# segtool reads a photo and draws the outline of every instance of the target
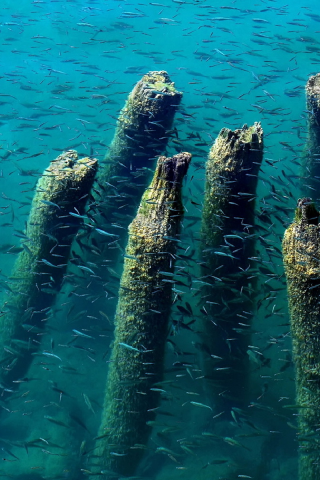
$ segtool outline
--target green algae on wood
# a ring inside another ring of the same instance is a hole
[[[100,228],[118,220],[116,213],[120,215],[124,206],[126,215],[122,222],[123,229],[117,229],[116,233],[120,236],[118,243],[125,248],[127,228],[135,213],[145,189],[154,170],[155,158],[165,150],[170,136],[174,116],[182,98],[182,93],[176,90],[175,86],[166,71],[151,71],[142,77],[140,81],[135,85],[119,115],[114,136],[107,153],[99,168],[97,179],[92,193],[97,204],[90,207],[99,213],[96,218]],[[108,253],[108,248],[104,248],[101,237],[96,237],[100,248],[104,250],[104,257],[115,259],[114,245]]]
[[[294,222],[289,226],[285,232],[282,245],[283,251],[283,257],[287,282],[289,308],[293,349],[293,358],[295,366],[296,396],[296,404],[300,406],[298,418],[299,433],[297,437],[299,444],[299,480],[320,480],[320,439],[319,435],[320,413],[320,308],[319,300],[320,296],[320,228],[318,224],[319,213],[310,198],[303,198],[298,200],[298,207]]]
[[[142,169],[146,167],[153,168],[153,164],[148,162],[165,149],[169,137],[166,131],[171,128],[174,116],[182,97],[182,93],[177,91],[167,72],[163,71],[152,71],[142,77],[142,78],[135,86],[129,96],[124,107],[121,111],[118,119],[115,134],[98,174],[97,179],[101,187],[102,199],[107,191],[114,193],[114,188],[105,184],[106,180],[116,185],[116,192],[122,189],[122,182],[118,184],[116,179],[112,181],[115,176],[125,176],[138,187],[143,177]],[[143,186],[139,186],[142,193]],[[136,175],[139,171],[138,180]]]
[[[263,131],[259,122],[251,126],[244,125],[242,129],[232,131],[226,128],[222,129],[210,151],[206,166],[206,180],[201,233],[202,280],[212,285],[205,287],[206,295],[203,305],[204,340],[211,354],[224,358],[222,362],[218,362],[209,355],[205,358],[204,370],[209,382],[217,386],[216,392],[225,391],[225,396],[215,395],[213,402],[224,410],[226,397],[231,397],[232,401],[241,401],[247,388],[245,380],[248,360],[247,352],[250,335],[250,326],[253,308],[254,287],[253,261],[249,259],[254,255],[254,204],[259,170],[263,155]]]
[[[307,123],[307,140],[303,155],[303,163],[301,179],[301,187],[303,195],[310,195],[317,197],[317,192],[319,191],[320,173],[320,72],[308,79],[306,86],[306,101]]]
[[[97,160],[88,158],[79,159],[76,151],[70,150],[54,159],[38,181],[25,232],[21,234],[23,249],[19,254],[7,283],[7,290],[2,307],[2,315],[0,319],[0,360],[3,378],[19,375],[26,369],[28,355],[34,345],[33,339],[38,339],[37,332],[45,328],[48,311],[61,286],[66,269],[72,241],[78,230],[81,220],[69,213],[83,214],[86,200],[91,188],[97,168]],[[30,349],[19,348],[19,341],[30,343]]]
[[[96,447],[94,451],[100,471],[107,469],[122,475],[132,475],[143,453],[150,431],[147,421],[153,420],[158,402],[159,392],[151,388],[162,379],[165,343],[168,331],[168,318],[170,313],[172,284],[162,280],[166,278],[163,272],[173,272],[174,258],[183,210],[181,199],[182,180],[187,171],[192,156],[187,153],[182,153],[169,158],[159,157],[153,180],[143,196],[137,215],[129,227],[129,237],[126,253],[115,320],[115,338],[110,362],[101,424]]]

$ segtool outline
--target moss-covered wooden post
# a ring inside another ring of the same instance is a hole
[[[320,280],[320,227],[318,223],[319,213],[310,198],[303,198],[298,201],[295,220],[286,230],[283,240],[283,255],[288,291],[288,296],[294,359],[296,374],[296,402],[299,414],[298,418],[299,432],[297,438],[299,442],[299,454],[300,458],[299,475],[299,480],[320,480],[320,438],[319,434],[320,416]]]
[[[302,195],[311,195],[315,198],[319,198],[320,184],[320,73],[319,73],[309,78],[306,85],[306,103],[307,125],[307,139],[304,151],[302,165],[301,183]]]
[[[203,337],[207,347],[205,357],[204,370],[209,383],[213,388],[208,390],[214,394],[211,399],[218,409],[226,410],[226,399],[230,398],[233,405],[244,400],[247,389],[248,357],[247,352],[250,336],[251,319],[253,314],[255,292],[253,288],[255,281],[250,270],[254,263],[250,259],[254,254],[254,204],[258,175],[263,153],[263,131],[259,122],[254,125],[233,131],[223,127],[210,151],[206,166],[206,181],[201,234],[202,278],[206,294],[203,301]]]
[[[132,476],[144,451],[150,431],[147,421],[153,420],[158,403],[159,391],[152,386],[162,378],[164,358],[164,349],[168,331],[168,320],[170,311],[172,284],[164,281],[166,273],[174,272],[175,252],[183,210],[181,199],[182,180],[187,171],[191,156],[187,153],[181,153],[170,158],[160,157],[150,186],[143,195],[137,215],[129,227],[129,237],[126,253],[115,320],[116,325],[113,349],[111,357],[99,436],[94,453],[97,465],[95,472],[113,471],[117,474]]]
[[[169,139],[173,134],[170,130],[172,126],[174,117],[183,95],[176,88],[166,71],[151,71],[143,76],[133,89],[120,113],[114,136],[107,153],[99,168],[98,174],[92,192],[95,202],[91,204],[90,213],[94,215],[98,228],[107,228],[118,235],[118,244],[124,249],[127,241],[127,227],[132,220],[140,203],[141,197],[151,178],[157,156],[165,151]],[[117,258],[114,244],[109,249],[104,238],[92,232],[99,247],[103,251],[104,259],[108,258],[113,260]],[[113,230],[112,223],[119,223],[119,217],[122,213],[121,227]]]
[[[31,347],[36,345],[33,341],[40,329],[44,329],[46,324],[45,319],[57,293],[60,288],[67,265],[72,241],[79,227],[84,209],[86,200],[91,188],[97,168],[97,160],[88,158],[79,159],[76,151],[70,150],[54,159],[38,181],[34,198],[25,231],[22,235],[22,245],[24,249],[19,255],[15,263],[11,276],[7,283],[7,291],[1,308],[2,314],[0,318],[0,352],[1,376],[5,380],[24,373],[30,360]]]

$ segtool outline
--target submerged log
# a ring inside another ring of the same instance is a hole
[[[97,168],[97,160],[88,158],[79,159],[76,151],[71,150],[54,159],[37,183],[36,190],[26,228],[25,233],[21,234],[23,251],[20,252],[7,283],[7,291],[1,308],[0,327],[0,362],[2,366],[1,375],[5,382],[10,380],[14,376],[23,375],[31,359],[30,354],[38,343],[32,341],[38,339],[37,334],[44,331],[49,310],[61,286],[66,269],[72,241],[78,230],[84,210],[86,200],[91,188]]]
[[[287,281],[289,308],[293,348],[293,357],[296,373],[296,401],[298,414],[299,436],[299,480],[320,480],[320,442],[319,435],[320,413],[320,287],[319,277],[320,269],[320,227],[318,223],[319,214],[310,198],[299,199],[294,222],[286,229],[283,240],[283,256]]]
[[[205,285],[206,297],[201,310],[203,314],[203,336],[206,347],[204,370],[208,382],[212,402],[219,408],[226,409],[226,399],[230,397],[233,406],[244,401],[247,388],[246,379],[248,372],[250,329],[253,312],[254,284],[255,284],[251,258],[254,254],[254,204],[258,175],[263,153],[263,130],[258,122],[252,126],[233,131],[223,128],[210,151],[206,166],[206,182],[201,234],[202,276]]]
[[[124,107],[120,112],[114,137],[99,170],[92,194],[96,202],[90,205],[89,215],[93,213],[97,226],[116,234],[119,238],[116,242],[101,237],[93,232],[95,243],[103,255],[104,260],[108,259],[115,260],[120,247],[124,249],[127,241],[127,229],[135,214],[140,202],[142,194],[150,181],[154,168],[156,157],[164,151],[170,137],[173,133],[171,129],[175,113],[181,101],[182,93],[176,90],[175,86],[166,71],[150,71],[135,86],[129,96]],[[121,228],[113,227],[112,223],[121,223]]]
[[[149,436],[150,428],[148,421],[153,420],[158,403],[159,391],[154,385],[162,379],[165,344],[168,332],[168,320],[170,311],[172,284],[164,281],[174,269],[174,258],[183,210],[181,199],[182,180],[187,171],[191,156],[187,153],[181,153],[170,158],[160,157],[150,186],[143,195],[137,215],[129,227],[129,237],[126,253],[115,320],[115,337],[108,375],[101,425],[94,453],[97,457],[97,472],[110,471],[123,475],[132,475],[138,464]]]
[[[320,182],[320,72],[318,74],[309,78],[306,87],[306,99],[307,127],[308,133],[306,145],[303,156],[303,163],[301,181],[302,195],[311,195],[315,198],[319,198]]]

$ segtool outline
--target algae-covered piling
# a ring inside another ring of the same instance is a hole
[[[7,292],[1,309],[2,313],[0,320],[0,362],[2,366],[1,372],[4,377],[11,377],[10,372],[20,376],[26,368],[30,352],[39,342],[33,344],[33,339],[39,339],[36,334],[45,329],[48,311],[61,285],[67,264],[72,241],[79,227],[81,220],[79,216],[83,213],[86,199],[92,185],[97,166],[97,160],[88,158],[79,159],[77,152],[71,150],[57,157],[50,165],[38,181],[32,205],[25,232],[21,233],[23,250],[19,255],[15,263],[12,273],[7,282]]]
[[[251,320],[253,312],[253,285],[252,262],[249,258],[254,254],[254,204],[258,174],[263,154],[263,131],[259,122],[250,127],[245,126],[241,129],[233,131],[223,128],[210,151],[206,166],[206,182],[201,234],[202,276],[206,292],[202,310],[204,321],[204,340],[210,353],[224,360],[206,355],[204,368],[207,378],[218,386],[218,392],[225,391],[225,396],[240,400],[245,389],[245,374],[248,357],[247,352]],[[216,404],[222,402],[225,409],[225,399],[216,395],[213,400]]]
[[[162,378],[164,349],[168,330],[168,320],[170,309],[172,284],[164,281],[167,273],[172,273],[174,266],[174,254],[183,210],[181,200],[181,184],[192,156],[187,153],[182,153],[170,158],[160,157],[150,186],[143,195],[137,215],[129,227],[129,237],[126,253],[115,320],[116,325],[114,345],[111,357],[101,424],[97,446],[94,452],[98,457],[96,462],[101,470],[110,470],[123,475],[132,475],[143,453],[150,429],[147,422],[153,419],[158,402],[159,391],[155,386]]]
[[[120,237],[119,242],[124,248],[127,228],[135,213],[144,191],[150,180],[150,175],[154,171],[155,157],[164,151],[170,137],[174,134],[170,130],[172,126],[174,115],[181,101],[182,93],[176,90],[174,83],[170,81],[169,75],[164,71],[150,71],[135,86],[129,96],[124,107],[120,112],[114,137],[99,171],[92,193],[97,204],[90,207],[97,213],[96,220],[101,228],[108,226],[114,222],[119,222],[119,217],[121,217],[121,224],[124,229],[116,229],[115,233]],[[108,256],[114,258],[114,245]],[[102,248],[101,244],[102,238],[98,237],[99,248]],[[121,216],[125,206],[125,218]],[[107,254],[104,248],[104,256]]]
[[[314,76],[310,77],[306,85],[306,100],[307,126],[308,132],[306,145],[303,157],[303,166],[301,182],[301,186],[303,195],[311,195],[314,197],[319,197],[318,193],[320,185],[320,72]]]
[[[320,480],[320,441],[319,436],[320,414],[320,283],[320,227],[318,223],[319,213],[309,198],[299,199],[295,219],[285,232],[283,240],[283,255],[288,291],[289,310],[290,316],[293,347],[293,356],[296,372],[296,400],[298,416],[299,432],[297,439],[299,443],[300,461],[300,480]]]
[[[97,180],[101,185],[102,189],[101,193],[104,201],[105,191],[113,193],[119,191],[123,193],[122,188],[123,178],[118,182],[116,177],[125,177],[142,188],[139,177],[144,175],[142,169],[146,167],[153,168],[153,164],[149,162],[166,147],[170,133],[165,131],[171,128],[174,116],[183,94],[176,90],[174,83],[170,81],[169,75],[164,71],[152,71],[142,77],[130,94],[124,107],[120,112],[114,137],[97,176]],[[106,181],[114,184],[115,188],[105,184]],[[127,181],[126,188],[131,188]]]

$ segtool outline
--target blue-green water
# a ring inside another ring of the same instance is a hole
[[[290,223],[299,193],[299,163],[306,139],[305,85],[309,76],[318,73],[320,56],[320,15],[315,1],[283,5],[278,1],[258,1],[249,5],[236,0],[223,6],[217,2],[162,0],[158,2],[132,1],[21,1],[17,4],[3,0],[0,9],[0,103],[0,220],[1,234],[0,255],[2,282],[7,282],[17,254],[13,249],[20,246],[19,232],[24,230],[37,180],[52,159],[71,148],[102,161],[113,136],[118,114],[134,84],[149,70],[166,70],[184,96],[173,123],[179,134],[168,143],[167,155],[189,150],[194,156],[183,189],[185,214],[181,238],[183,247],[192,256],[184,264],[193,278],[199,277],[199,234],[204,185],[205,162],[210,147],[222,127],[234,129],[260,120],[265,134],[264,157],[258,183],[257,214],[267,208],[268,218],[257,219],[263,240],[256,246],[268,271],[260,269],[252,329],[252,344],[268,361],[251,361],[248,401],[240,413],[227,407],[223,415],[215,409],[215,399],[208,394],[201,369],[202,342],[198,324],[172,331],[168,338],[164,381],[169,381],[161,398],[161,413],[157,416],[144,457],[135,475],[146,478],[217,479],[253,478],[257,480],[296,479],[298,450],[296,423],[297,411],[283,408],[285,404],[295,404],[294,373],[291,361],[291,344],[285,285],[280,248],[284,229]],[[48,318],[46,333],[39,338],[42,350],[54,351],[70,369],[62,370],[58,359],[47,360],[36,356],[26,375],[28,382],[4,384],[0,400],[1,441],[0,476],[17,479],[64,478],[80,479],[90,476],[94,439],[98,433],[113,336],[113,317],[122,262],[114,262],[108,287],[114,294],[106,297],[103,307],[111,322],[97,310],[90,271],[63,287]],[[194,283],[192,289],[178,288],[185,292],[172,307],[172,320],[180,319],[181,313],[177,307],[189,303],[197,314],[202,305]],[[86,350],[65,348],[74,337],[74,328],[94,337],[77,340]],[[51,424],[46,417],[62,413],[68,418],[66,425]],[[74,462],[75,473],[64,467],[66,457]],[[200,408],[191,401],[211,407]]]

